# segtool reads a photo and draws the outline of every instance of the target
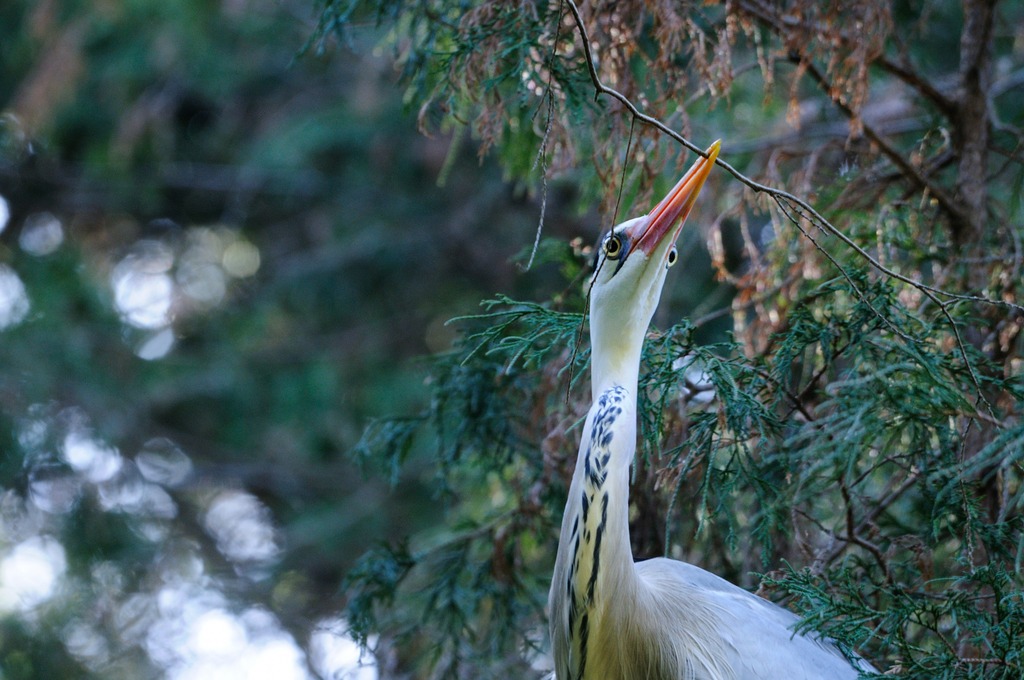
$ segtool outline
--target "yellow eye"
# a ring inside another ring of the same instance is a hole
[[[676,247],[673,247],[668,254],[667,261],[667,266],[670,267],[674,265],[678,259],[678,255]]]
[[[603,246],[604,252],[606,257],[613,260],[617,259],[621,256],[623,248],[622,239],[618,236],[613,234],[606,239]]]

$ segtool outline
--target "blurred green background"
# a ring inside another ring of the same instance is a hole
[[[448,135],[424,136],[417,130],[416,111],[404,105],[393,64],[366,44],[304,51],[316,23],[310,2],[265,0],[212,2],[18,0],[0,6],[0,449],[0,666],[3,678],[141,677],[331,677],[353,663],[339,619],[341,577],[365,549],[439,521],[439,507],[414,467],[392,488],[379,475],[363,474],[349,456],[370,417],[417,410],[429,398],[419,357],[449,347],[454,330],[444,324],[498,291],[529,297],[563,284],[556,264],[538,264],[526,274],[512,261],[532,244],[538,209],[523,187],[506,182],[494,161]],[[545,237],[594,236],[576,217],[571,186],[552,187]]]
[[[578,135],[580,168],[555,167],[542,185],[537,162],[543,89],[495,80],[486,96],[519,96],[492,123],[533,111],[489,153],[481,153],[480,119],[495,101],[466,97],[467,127],[442,95],[424,102],[435,82],[402,80],[370,10],[325,28],[332,39],[316,40],[318,20],[361,3],[282,0],[5,0],[0,18],[0,678],[414,678],[410,659],[431,654],[381,645],[375,659],[361,653],[347,634],[345,577],[357,565],[358,581],[395,586],[406,574],[403,556],[409,537],[424,543],[465,530],[454,519],[493,520],[473,503],[535,516],[496,519],[475,538],[504,533],[525,544],[474,565],[535,598],[543,598],[555,508],[561,504],[557,467],[574,446],[571,425],[587,395],[562,400],[576,317],[554,318],[564,333],[521,387],[500,365],[467,411],[485,421],[489,397],[540,393],[535,402],[504,404],[524,420],[554,403],[525,434],[510,423],[501,436],[538,455],[528,460],[550,484],[520,505],[505,497],[520,479],[514,469],[488,488],[486,436],[468,447],[478,458],[458,483],[481,488],[456,499],[435,450],[381,417],[436,413],[439,374],[424,357],[445,353],[468,323],[448,323],[498,295],[550,303],[555,311],[581,312],[588,255],[624,186],[620,221],[659,186],[648,179],[690,159],[649,129],[625,136],[626,117],[593,104],[584,71],[559,74],[587,97],[566,88],[563,128],[578,120]],[[749,44],[724,90],[703,97],[715,69],[701,73],[686,101],[654,76],[657,101],[698,144],[724,134],[730,160],[845,216],[858,243],[917,277],[952,252],[938,213],[882,161],[806,79],[786,80],[774,98]],[[799,301],[809,309],[848,284],[771,206],[718,172],[705,190],[710,228],[688,229],[655,323],[664,329],[688,317],[686,347],[734,337],[766,353]],[[934,163],[935,183],[953,183],[941,117],[887,73],[870,114],[906,158]],[[999,25],[999,109],[1007,122],[994,137],[1009,152],[989,198],[999,216],[1020,215],[1020,28]],[[915,26],[914,57],[936,84],[955,69],[961,18],[956,3],[940,2],[920,13],[915,3],[893,3],[895,20]],[[864,366],[815,364],[845,329],[845,302],[814,319],[840,325],[801,345],[793,384],[811,411],[830,404],[827,381]],[[731,522],[702,534],[746,586],[768,557],[734,536]],[[666,485],[638,512],[651,530],[637,540],[651,554],[667,551],[675,495],[668,503]],[[430,22],[431,4],[380,2],[380,15],[420,7],[390,38],[392,47]],[[665,428],[678,455],[691,393],[650,429]],[[459,615],[487,620],[500,597],[474,582],[481,595]],[[510,598],[516,626],[541,624],[543,605]],[[1007,349],[1007,384],[1019,379],[1019,319]],[[418,623],[419,602],[397,615],[401,636]],[[407,75],[429,73],[412,49],[402,54]],[[407,444],[391,461],[366,456],[395,442]],[[395,594],[384,587],[365,596],[369,608]],[[673,470],[651,470],[646,450],[640,482]],[[840,262],[856,273],[863,263],[845,251]],[[736,286],[743,289],[743,308],[729,309]],[[521,668],[534,660],[521,654],[504,667]],[[922,297],[901,294],[901,303],[916,308]],[[881,196],[894,213],[875,217]],[[700,20],[725,21],[717,6]],[[1020,282],[1001,282],[1008,301]],[[974,417],[967,407],[947,419]]]

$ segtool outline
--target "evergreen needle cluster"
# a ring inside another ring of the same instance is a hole
[[[803,624],[864,655],[889,676],[912,678],[1020,678],[1024,672],[1024,401],[1022,319],[1021,96],[1012,89],[1024,65],[1021,47],[999,37],[1024,16],[1008,3],[932,3],[927,11],[880,0],[826,5],[800,0],[781,8],[757,2],[687,5],[666,2],[368,3],[326,0],[322,30],[350,36],[360,21],[380,22],[427,127],[468,126],[483,149],[495,147],[512,175],[541,185],[572,167],[584,201],[601,202],[604,228],[659,189],[664,170],[684,163],[680,140],[722,137],[733,183],[711,179],[715,221],[704,229],[715,277],[732,295],[723,308],[649,335],[641,364],[640,447],[631,491],[633,551],[639,557],[665,554],[692,562],[802,613]],[[583,379],[588,343],[576,346],[585,301],[576,298],[573,312],[503,297],[486,302],[484,313],[458,320],[462,340],[430,364],[432,402],[422,414],[371,424],[358,454],[398,475],[411,457],[432,461],[446,526],[366,556],[347,582],[351,620],[425,677],[521,677],[544,667],[544,607],[558,523],[588,398]],[[960,55],[951,55],[940,25],[959,34]],[[711,318],[729,320],[728,330],[708,328]]]

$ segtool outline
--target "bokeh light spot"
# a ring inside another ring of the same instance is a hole
[[[344,620],[335,618],[321,621],[311,636],[310,643],[310,663],[320,677],[341,680],[377,680],[379,675],[375,660],[371,654],[361,648],[350,635],[348,626]],[[376,637],[372,636],[367,642],[372,647],[376,642]]]
[[[8,224],[10,217],[10,210],[8,201],[0,194],[0,233],[2,233]]]
[[[158,241],[144,241],[136,244],[133,252],[120,261],[114,268],[111,275],[111,284],[114,291],[115,303],[123,319],[128,323],[139,328],[158,329],[169,324],[174,297],[174,284],[169,272],[174,262],[173,254],[167,246]]]
[[[25,286],[14,270],[7,266],[0,264],[0,331],[22,321],[29,312],[30,306]]]
[[[225,271],[232,277],[241,278],[252,276],[257,272],[260,266],[260,253],[258,248],[250,242],[241,238],[228,245],[224,252],[222,263]]]
[[[89,481],[95,483],[105,482],[117,474],[123,464],[123,460],[120,454],[116,449],[107,446],[78,431],[72,431],[65,438],[63,445],[63,456],[66,461],[75,471],[80,473]]]
[[[148,361],[154,361],[165,357],[171,350],[175,343],[175,334],[172,328],[166,327],[151,334],[144,339],[136,346],[135,353],[139,358]]]
[[[204,524],[216,541],[217,547],[225,557],[234,562],[249,563],[266,562],[276,557],[279,550],[267,509],[252,495],[244,491],[230,490],[219,493],[211,503],[204,517]]]
[[[54,594],[60,580],[66,571],[67,563],[64,549],[60,543],[50,536],[33,536],[17,545],[0,561],[0,611],[25,610],[33,609],[50,599]]]
[[[64,241],[64,230],[61,221],[50,212],[32,213],[25,219],[19,239],[19,244],[24,251],[36,256],[44,256],[55,252]]]
[[[136,457],[136,464],[143,477],[152,482],[166,486],[173,487],[179,485],[191,474],[193,467],[191,460],[184,452],[169,439],[160,437],[152,439],[146,442],[143,448]]]

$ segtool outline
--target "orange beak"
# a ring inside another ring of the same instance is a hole
[[[689,214],[718,156],[722,140],[717,140],[706,150],[707,158],[700,157],[663,200],[659,202],[648,215],[646,220],[640,220],[629,228],[629,241],[650,256],[671,232],[671,242],[676,241]]]

